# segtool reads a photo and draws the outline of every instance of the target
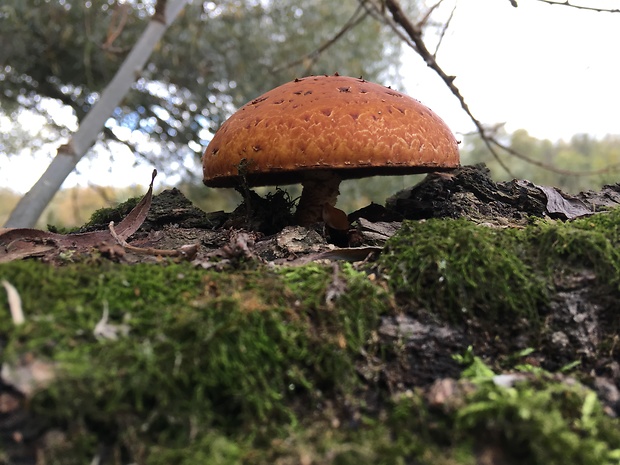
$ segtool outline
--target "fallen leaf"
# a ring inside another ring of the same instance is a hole
[[[16,326],[24,323],[25,321],[24,312],[23,314],[21,298],[16,288],[12,284],[5,280],[2,280],[1,283],[6,290],[9,307],[13,322]]]
[[[131,211],[115,228],[117,235],[121,238],[125,240],[138,230],[146,218],[151,205],[152,198],[153,184],[155,178],[157,174],[157,170],[153,170],[152,177],[148,190],[144,197],[141,200]]]
[[[594,213],[586,205],[583,201],[577,198],[566,195],[556,188],[547,186],[534,185],[544,193],[547,199],[546,210],[552,216],[556,216],[560,215],[566,219],[572,219],[584,216],[592,215]]]
[[[109,230],[105,230],[74,234],[60,234],[29,228],[1,228],[0,233],[0,263],[3,263],[24,258],[44,255],[52,251],[62,249],[90,249],[105,241],[115,242]],[[147,192],[141,200],[132,210],[116,227],[116,234],[124,240],[137,231],[146,218],[152,201],[153,182],[157,174],[157,170],[153,170],[152,179]]]
[[[322,218],[325,224],[331,228],[342,231],[347,231],[350,225],[347,214],[343,211],[333,206],[326,202],[323,206],[322,214]]]

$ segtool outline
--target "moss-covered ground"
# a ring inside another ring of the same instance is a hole
[[[0,299],[0,333],[2,363],[10,367],[33,359],[53,366],[54,380],[22,402],[41,433],[31,441],[44,464],[89,464],[96,455],[114,464],[536,464],[620,464],[620,421],[613,417],[620,411],[593,390],[593,371],[618,384],[608,368],[566,346],[563,359],[576,362],[562,368],[552,362],[546,342],[554,330],[547,323],[557,305],[557,289],[560,278],[590,271],[589,296],[604,296],[611,302],[618,298],[620,281],[620,211],[614,211],[567,223],[536,221],[524,229],[493,229],[463,220],[409,222],[389,241],[379,261],[356,268],[347,264],[275,268],[245,260],[222,273],[182,263],[123,265],[95,257],[59,266],[28,260],[1,265],[0,278],[12,283],[21,295],[27,322],[17,328],[10,319],[6,299]],[[387,337],[382,325],[389,319],[404,317],[429,322],[459,333],[461,343],[439,343],[433,382],[419,382],[414,365],[403,363],[426,350],[413,336]],[[620,313],[600,304],[595,355],[618,361],[616,345]],[[572,327],[560,328],[571,342]],[[11,463],[9,456],[0,454],[0,463]]]

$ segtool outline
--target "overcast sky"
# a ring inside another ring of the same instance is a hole
[[[574,133],[587,133],[597,136],[620,133],[620,13],[612,13],[578,10],[564,6],[546,4],[537,0],[518,0],[518,8],[512,7],[509,0],[445,0],[439,16],[445,19],[456,2],[454,17],[437,55],[437,60],[448,74],[457,76],[455,82],[479,121],[489,124],[505,122],[508,132],[523,128],[536,137],[554,140],[570,138]],[[437,76],[409,51],[406,60],[406,90],[433,109],[457,132],[471,131],[473,126],[456,100]],[[620,8],[618,0],[582,0],[581,3],[607,8]]]
[[[434,16],[436,20],[446,19],[456,3],[454,17],[437,55],[438,62],[448,74],[457,76],[455,82],[477,119],[486,124],[505,123],[508,132],[523,128],[537,138],[566,139],[577,133],[587,133],[600,137],[609,134],[620,134],[620,14],[585,11],[557,5],[549,5],[537,0],[518,0],[518,8],[512,7],[509,0],[445,0]],[[411,50],[407,50],[403,59],[404,91],[426,104],[442,117],[458,136],[473,130],[473,125],[461,109],[459,103],[436,74]],[[116,161],[112,172],[108,174],[109,160],[103,156],[93,161],[83,160],[78,167],[84,175],[81,179],[72,174],[64,185],[85,184],[89,181],[101,185],[114,185],[132,183],[148,184],[152,167],[133,168],[133,160]],[[27,191],[45,169],[47,161],[15,156],[0,168],[0,185],[22,192]],[[583,4],[596,5],[605,8],[619,8],[619,0],[582,0]]]

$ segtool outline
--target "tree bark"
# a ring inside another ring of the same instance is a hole
[[[106,121],[127,93],[139,75],[159,40],[187,2],[187,0],[170,0],[157,5],[165,5],[165,13],[163,19],[159,8],[156,13],[112,80],[102,93],[100,99],[83,119],[77,132],[73,134],[69,142],[58,149],[57,154],[41,177],[34,185],[20,200],[5,223],[4,227],[33,227],[44,210],[69,174],[73,171],[79,161],[94,144]]]

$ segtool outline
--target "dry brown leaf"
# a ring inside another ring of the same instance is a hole
[[[327,226],[337,230],[344,231],[348,230],[350,224],[346,213],[343,211],[333,206],[328,203],[323,204],[322,216],[323,220]]]
[[[43,255],[57,249],[90,249],[105,241],[114,241],[109,230],[96,231],[76,234],[60,234],[29,228],[1,228],[0,233],[0,263],[7,262],[24,258]],[[116,227],[116,232],[120,238],[126,239],[138,230],[146,218],[152,201],[153,182],[158,171],[154,170],[148,191],[138,204],[131,211]]]
[[[547,199],[547,203],[546,207],[549,214],[556,217],[562,216],[566,219],[573,219],[594,214],[592,210],[581,200],[573,196],[568,195],[556,188],[546,186],[534,185],[544,193]]]

